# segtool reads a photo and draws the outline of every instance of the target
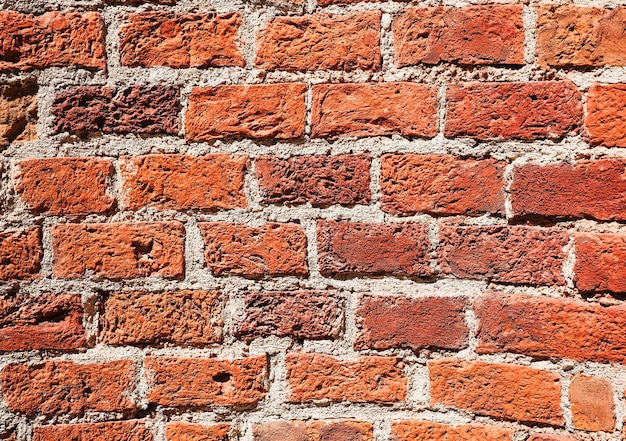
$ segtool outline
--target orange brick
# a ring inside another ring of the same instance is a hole
[[[166,429],[166,441],[228,441],[229,439],[230,424],[219,424],[207,427],[202,426],[198,424],[192,424],[180,422],[172,422],[167,424]]]
[[[10,83],[0,86],[0,147],[5,147],[14,142],[30,141],[37,138],[37,117],[38,113],[37,96],[38,88],[36,80],[32,78],[28,78],[23,80],[10,82]]]
[[[590,88],[587,97],[587,112],[585,122],[587,129],[590,143],[594,145],[602,145],[610,147],[626,147],[626,84],[616,84],[614,85],[595,85]]]
[[[40,264],[43,254],[41,243],[41,231],[39,227],[32,227],[21,230],[8,230],[0,233],[0,280],[7,281],[7,280],[26,279],[37,277],[40,269]]]
[[[511,441],[513,433],[511,430],[492,426],[468,425],[454,426],[423,421],[399,421],[392,423],[392,428],[391,441],[409,441],[420,440],[443,441]]]
[[[573,378],[569,388],[569,398],[571,406],[574,428],[578,430],[612,432],[615,426],[615,407],[611,383],[607,379],[591,377],[582,375],[578,375]]]
[[[69,425],[47,426],[34,427],[33,432],[33,441],[56,441],[60,440],[83,441],[109,441],[113,440],[134,441],[152,441],[153,437],[152,432],[145,427],[145,422],[141,420],[135,420],[133,421],[127,421],[96,423],[75,424]]]

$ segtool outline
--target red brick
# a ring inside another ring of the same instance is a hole
[[[626,235],[615,233],[576,233],[575,238],[575,244],[576,260],[574,270],[576,287],[583,292],[606,291],[617,293],[626,292],[626,264]]]
[[[73,441],[108,441],[112,440],[121,441],[152,441],[153,437],[152,432],[145,427],[145,422],[140,420],[124,421],[115,422],[95,423],[49,426],[36,426],[33,430],[33,441],[56,441],[60,440]]]
[[[145,206],[153,206],[160,209],[173,209],[177,210],[200,209],[211,210],[247,207],[244,185],[244,176],[248,161],[247,155],[212,154],[201,157],[194,157],[182,155],[150,155],[121,158],[120,166],[123,182],[123,190],[125,205],[131,209],[135,210]]]
[[[626,338],[623,334],[623,330],[626,325],[626,306],[615,306],[607,307],[584,301],[569,299],[557,299],[533,296],[515,295],[491,292],[481,297],[476,301],[474,308],[479,324],[477,332],[478,346],[476,350],[480,353],[513,352],[535,357],[557,357],[585,361],[626,363],[626,356],[621,350],[626,344]]]
[[[255,338],[275,335],[279,337],[290,337],[301,340],[335,339],[340,333],[343,326],[343,302],[335,291],[262,291],[247,293],[245,299],[245,317],[238,326],[235,335],[239,338],[249,342]]]
[[[42,69],[40,68],[73,66],[91,69],[102,69],[106,68],[104,41],[104,23],[100,14],[95,12],[87,12],[83,14],[75,12],[48,12],[40,16],[19,13],[15,11],[0,12],[0,40],[2,44],[2,49],[0,53],[0,71]]]
[[[215,276],[228,275],[238,275],[252,278],[266,276],[292,275],[301,277],[308,274],[307,263],[307,240],[303,230],[299,225],[291,223],[268,223],[258,227],[252,227],[242,224],[234,224],[219,222],[199,223],[205,242],[205,255],[207,266]]]
[[[313,94],[311,136],[315,138],[322,137],[354,136],[359,137],[389,135],[399,134],[404,136],[433,138],[439,132],[438,119],[437,87],[411,83],[367,83],[365,84],[326,84],[312,86]]]
[[[585,122],[590,143],[594,145],[602,145],[612,147],[626,147],[626,84],[618,84],[614,85],[595,85],[590,88],[587,97],[587,112]]]
[[[219,424],[206,427],[196,424],[192,424],[181,422],[172,422],[167,424],[166,429],[166,441],[229,441],[230,424]]]
[[[43,350],[69,350],[81,348],[87,346],[85,331],[83,327],[83,310],[81,296],[76,294],[43,294],[36,296],[30,296],[25,294],[8,295],[0,301],[0,351]]]
[[[183,225],[178,222],[79,224],[60,224],[52,227],[52,245],[54,257],[53,276],[60,278],[77,278],[89,275],[114,279],[155,276],[169,278],[178,278],[184,276],[184,249],[185,231]]]
[[[19,167],[20,171],[16,177],[16,190],[20,197],[29,207],[33,212],[51,215],[84,215],[92,213],[102,213],[111,209],[116,201],[111,197],[108,187],[113,171],[112,163],[107,160],[92,158],[46,158],[44,159],[30,159],[19,161]]]
[[[492,426],[466,425],[454,426],[424,421],[399,421],[392,423],[391,441],[409,441],[420,440],[443,441],[455,441],[459,440],[468,441],[508,441],[512,440],[513,430]]]
[[[311,401],[392,403],[406,400],[407,382],[401,361],[395,358],[373,357],[363,357],[355,361],[341,361],[334,357],[320,354],[299,353],[287,354],[286,361],[286,375],[291,391],[289,401],[302,403]]]
[[[559,375],[555,373],[526,367],[506,364],[492,364],[481,362],[470,362],[454,359],[444,359],[429,362],[431,406],[440,405],[466,410],[477,414],[491,416],[495,418],[524,422],[530,422],[560,426],[565,424],[561,407],[561,388]]]
[[[263,199],[264,203],[309,203],[315,206],[338,204],[344,205],[359,204],[367,204],[371,203],[370,174],[371,157],[365,154],[355,155],[346,154],[334,156],[317,155],[313,156],[297,156],[286,159],[282,159],[274,156],[263,156],[256,159],[255,164],[255,170],[259,185],[264,195]]]
[[[377,70],[381,68],[380,39],[380,25],[381,13],[377,11],[363,11],[343,15],[320,13],[311,15],[288,17],[278,17],[270,20],[265,29],[260,32],[257,38],[257,48],[256,66],[263,69],[302,70],[338,70],[351,71],[356,69],[369,70]]]
[[[382,274],[427,277],[432,274],[429,264],[429,252],[430,242],[424,225],[412,223],[377,224],[367,223],[355,223],[343,221],[317,221],[317,236],[320,273],[329,275],[340,274]]]
[[[267,361],[265,356],[233,360],[176,358],[166,357],[147,357],[144,361],[148,385],[148,402],[170,407],[184,407],[188,408],[208,406],[253,406],[264,397],[266,392],[265,384],[267,372]]]
[[[231,66],[245,67],[245,61],[237,45],[239,28],[241,24],[241,14],[235,13],[220,15],[213,13],[204,14],[172,13],[161,11],[149,11],[129,15],[127,23],[120,29],[120,58],[122,66],[141,67],[167,66],[177,68],[197,68]]]
[[[135,411],[135,405],[129,397],[133,394],[135,385],[134,380],[135,366],[132,360],[119,360],[105,363],[79,364],[71,361],[49,361],[29,366],[12,364],[5,367],[0,374],[4,399],[10,410],[31,416],[38,414],[49,416],[65,414],[72,417],[80,416],[88,412],[121,412],[132,415]]]
[[[524,31],[521,5],[480,5],[459,8],[447,7],[409,8],[395,20],[393,26],[396,66],[401,67],[423,63],[428,64],[436,64],[443,61],[469,65],[524,65]]]
[[[374,349],[409,348],[415,351],[425,348],[440,348],[454,350],[459,350],[467,347],[469,331],[465,322],[464,309],[467,303],[463,298],[432,297],[424,298],[409,298],[401,296],[367,296],[360,298],[356,315],[356,320],[359,334],[354,346],[358,350],[370,348]]]
[[[381,204],[384,211],[398,215],[411,215],[422,212],[439,215],[476,215],[486,212],[503,215],[504,211],[504,201],[503,174],[507,163],[490,159],[481,160],[473,159],[463,159],[450,155],[387,154],[383,156],[381,167]]]
[[[574,428],[578,430],[612,432],[615,426],[615,407],[612,386],[607,379],[578,375],[573,378],[569,388],[569,398],[571,406]]]
[[[624,30],[626,26],[626,7],[618,7],[612,10],[607,9],[584,7],[569,5],[563,6],[549,5],[538,8],[537,37],[536,50],[540,64],[552,66],[581,66],[585,67],[602,66],[626,66],[626,51]]]
[[[36,80],[32,78],[28,78],[23,80],[14,81],[4,85],[0,86],[0,147],[5,147],[14,142],[30,141],[37,138],[37,116],[38,112],[37,97],[38,88]]]
[[[194,88],[189,98],[189,105],[186,114],[185,132],[187,141],[207,141],[216,139],[236,137],[289,139],[298,138],[304,135],[306,113],[305,104],[305,96],[306,84],[288,83],[286,84],[240,85]]]
[[[41,231],[39,227],[32,227],[20,230],[8,230],[0,233],[0,280],[5,281],[19,279],[29,279],[37,277],[40,269],[40,263],[43,253],[41,245]]]
[[[450,86],[447,93],[447,112],[445,132],[446,137],[467,137],[485,140],[492,139],[513,139],[530,140],[546,138],[561,138],[571,133],[577,133],[582,123],[582,109],[581,94],[573,83],[566,81],[542,82],[478,83],[466,83]]]
[[[71,132],[82,136],[89,132],[148,134],[178,134],[179,100],[179,89],[175,87],[153,85],[113,88],[109,87],[93,86],[74,87],[56,95],[52,107],[52,112],[56,118],[53,129],[57,132]]]
[[[125,291],[112,293],[104,300],[100,318],[101,327],[100,342],[113,345],[134,345],[172,343],[183,346],[201,346],[222,341],[222,299],[220,293],[215,291],[201,291],[181,290],[175,291],[153,293],[142,291]]]
[[[439,233],[440,237],[439,261],[443,274],[453,275],[458,278],[474,279],[517,284],[542,285],[564,285],[563,266],[567,257],[563,249],[568,243],[567,231],[557,228],[551,228],[516,226],[451,226],[441,224]]]
[[[602,160],[580,161],[573,165],[563,163],[544,165],[530,163],[514,169],[514,178],[510,188],[512,206],[515,216],[544,216],[562,218],[590,218],[602,220],[626,220],[626,181],[622,178],[626,170],[626,162],[621,160],[604,159]]]
[[[373,424],[364,422],[352,420],[324,421],[309,420],[307,421],[279,421],[261,424],[253,424],[254,441],[292,440],[297,441],[374,441]]]

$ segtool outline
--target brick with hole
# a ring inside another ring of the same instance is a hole
[[[83,441],[108,441],[112,440],[121,441],[153,441],[153,436],[152,431],[146,426],[146,421],[140,420],[132,420],[128,421],[116,421],[100,423],[89,423],[45,426],[35,426],[33,430],[33,441],[56,441],[60,440]]]
[[[166,430],[165,435],[166,441],[228,441],[229,439],[230,425],[224,423],[207,426],[182,422],[171,422],[166,425]]]
[[[391,428],[391,441],[409,441],[420,440],[443,441],[455,441],[459,440],[468,441],[512,441],[513,430],[492,426],[486,426],[471,424],[457,426],[424,421],[409,421],[393,422]]]
[[[309,420],[307,421],[280,421],[258,424],[254,424],[252,430],[255,441],[293,440],[302,441],[374,441],[373,427],[371,423],[364,422],[356,420],[333,420],[329,421]]]
[[[595,84],[591,87],[587,95],[587,109],[585,122],[588,138],[591,144],[612,147],[626,147],[626,84],[602,85]]]
[[[626,268],[624,264],[626,257],[626,235],[619,233],[608,233],[580,232],[575,235],[575,249],[576,259],[574,267],[574,277],[576,287],[583,292],[603,292],[626,293]]]
[[[0,86],[0,147],[5,148],[13,142],[24,142],[33,140],[37,138],[37,125],[38,107],[37,100],[38,86],[35,78],[27,78],[23,80],[13,81]]]
[[[14,230],[6,230],[0,233],[0,280],[5,281],[30,279],[39,277],[40,263],[43,255],[43,251],[41,241],[41,231],[40,227],[29,227],[24,229]]]
[[[606,432],[612,432],[615,426],[615,405],[613,395],[613,390],[611,384],[607,379],[582,375],[576,375],[571,381],[569,389],[569,399],[571,406],[574,429],[593,432],[601,431]]]

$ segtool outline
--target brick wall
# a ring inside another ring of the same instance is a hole
[[[626,154],[626,7],[605,0],[515,3],[322,0],[166,0],[159,3],[53,0],[8,0],[0,6],[0,439],[19,441],[86,440],[170,441],[508,440],[513,441],[624,440],[626,373]]]

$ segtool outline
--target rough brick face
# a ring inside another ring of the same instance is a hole
[[[572,408],[573,424],[576,429],[587,431],[599,431],[612,432],[615,425],[615,406],[613,398],[613,391],[611,385],[606,379],[578,375],[573,378],[569,388],[569,398]]]
[[[490,159],[483,160],[463,159],[450,155],[390,154],[383,156],[381,166],[381,204],[384,211],[398,215],[411,215],[417,213],[429,213],[439,215],[475,215],[487,212],[498,214],[504,214],[504,188],[503,174],[507,163]]]
[[[313,86],[312,122],[311,137],[324,137],[357,136],[355,137],[390,135],[396,134],[405,136],[433,138],[438,132],[437,95],[437,87],[409,83],[374,83],[370,84],[326,84]]]
[[[329,401],[334,402],[348,401],[355,402],[392,403],[406,400],[407,380],[404,374],[401,362],[395,358],[373,357],[364,357],[355,361],[343,362],[334,357],[320,354],[293,353],[287,355],[286,362],[287,378],[291,391],[289,398],[291,402]]]
[[[562,426],[564,422],[562,410],[560,405],[561,391],[559,375],[551,372],[513,365],[478,362],[470,362],[454,359],[443,359],[429,362],[431,405],[443,405],[497,418]]]
[[[296,440],[301,441],[374,441],[373,424],[351,420],[327,421],[310,421],[280,421],[263,424],[257,424],[253,425],[254,441]]]
[[[409,348],[415,351],[425,348],[441,348],[453,350],[459,350],[467,347],[468,335],[468,330],[463,312],[466,305],[465,299],[459,298],[432,297],[426,298],[408,298],[401,296],[368,296],[361,297],[356,314],[356,319],[359,335],[355,343],[355,349],[375,348],[373,349]]]
[[[196,424],[192,424],[180,422],[167,423],[166,430],[166,441],[228,441],[229,438],[230,424],[219,424],[206,427]]]
[[[138,420],[127,421],[64,425],[35,427],[33,430],[33,441],[56,441],[60,440],[77,441],[108,441],[112,440],[121,441],[152,441],[153,437],[152,433],[146,426],[144,421]]]
[[[423,421],[401,421],[392,423],[392,428],[391,441],[409,441],[420,440],[443,441],[453,441],[457,440],[470,441],[511,441],[513,433],[511,430],[492,426],[466,425],[454,426]]]
[[[451,86],[447,92],[447,113],[445,131],[446,137],[469,137],[483,140],[492,139],[513,139],[530,140],[546,138],[561,138],[570,133],[577,133],[582,123],[582,106],[580,93],[572,82],[565,81],[552,82],[500,83],[467,83]]]
[[[32,227],[21,230],[8,230],[0,233],[0,280],[4,281],[20,279],[28,279],[36,277],[40,268],[40,263],[43,253],[41,246],[41,231],[39,227]]]
[[[134,414],[135,406],[129,397],[134,389],[135,364],[129,360],[119,360],[105,363],[80,364],[70,361],[49,361],[31,366],[14,364],[6,366],[0,373],[0,378],[4,399],[11,411],[29,415],[42,414],[47,416],[66,415],[73,417],[81,416],[86,412],[122,412],[126,414]]]
[[[260,32],[257,38],[257,48],[256,66],[263,69],[296,70],[300,71],[315,70],[340,70],[349,71],[357,69],[368,70],[378,70],[382,64],[379,46],[381,13],[377,11],[368,11],[340,15],[323,13],[298,17],[279,17],[270,20],[265,29]]]
[[[37,97],[38,87],[35,79],[30,78],[21,81],[17,81],[4,85],[0,86],[0,148],[8,146],[12,142],[30,141],[36,139],[37,135],[37,116],[38,112]]]
[[[147,357],[144,361],[148,386],[148,402],[170,407],[235,406],[253,406],[265,396],[266,356],[233,360],[154,357]]]
[[[481,5],[460,8],[448,7],[410,8],[396,19],[393,25],[395,47],[395,62],[398,67],[420,64],[436,64],[440,62],[450,62],[468,65],[524,65],[524,34],[522,18],[522,7],[518,5]]]
[[[108,189],[108,184],[113,172],[113,166],[110,161],[92,158],[46,158],[24,160],[19,162],[19,173],[16,177],[16,190],[20,197],[33,212],[51,215],[84,215],[92,213],[102,213],[112,208],[115,203]]]
[[[310,203],[315,206],[339,204],[343,205],[362,204],[367,204],[371,201],[370,178],[371,157],[362,153],[361,155],[313,156],[298,156],[286,159],[270,156],[263,156],[255,160],[255,170],[259,185],[264,195],[263,200],[267,204],[286,203]]]
[[[609,233],[578,233],[575,237],[575,245],[576,261],[574,269],[576,287],[584,292],[603,291],[618,293],[626,292],[626,267],[624,263],[626,259],[626,235]]]
[[[120,165],[123,184],[124,204],[134,210],[147,206],[151,206],[161,209],[172,209],[179,210],[198,209],[211,210],[247,207],[244,185],[244,174],[249,159],[242,155],[212,154],[201,157],[194,157],[182,155],[151,155],[123,158]]]
[[[175,222],[157,222],[151,223],[72,224],[55,225],[52,229],[52,244],[54,255],[54,276],[61,278],[78,278],[88,274],[113,279],[155,276],[169,278],[181,277],[184,273],[184,249],[185,231],[182,224]]]
[[[72,66],[91,69],[104,69],[106,65],[105,60],[104,37],[104,25],[101,15],[95,12],[88,12],[83,14],[75,12],[48,12],[40,16],[19,13],[14,11],[2,11],[0,15],[0,71],[43,69],[41,68]]]
[[[241,16],[238,12],[224,15],[208,14],[166,13],[162,11],[149,11],[130,15],[127,24],[120,29],[120,56],[122,65],[134,67],[140,66],[144,67],[165,66],[176,68],[197,68],[231,66],[245,67],[243,56],[237,46],[238,40],[237,36],[241,22]]]
[[[601,145],[611,147],[626,147],[626,84],[618,84],[605,86],[601,85],[595,85],[590,88],[587,97],[587,110],[585,122],[590,142],[595,145]]]

